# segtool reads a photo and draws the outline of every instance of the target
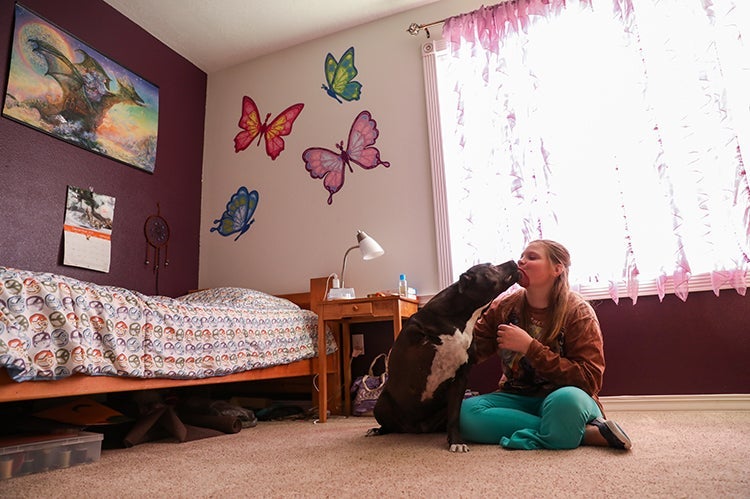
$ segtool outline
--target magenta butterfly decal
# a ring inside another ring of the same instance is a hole
[[[294,122],[304,107],[302,103],[295,104],[287,108],[268,124],[271,113],[266,114],[264,122],[260,122],[260,113],[256,104],[251,97],[243,96],[242,113],[238,126],[243,130],[236,135],[234,139],[236,153],[246,149],[257,136],[259,146],[261,140],[265,139],[266,152],[271,159],[275,160],[286,146],[282,137],[290,134]]]
[[[367,170],[372,169],[381,164],[385,167],[389,167],[390,163],[381,161],[379,150],[373,146],[379,134],[376,121],[372,118],[369,111],[362,111],[355,119],[351,127],[346,148],[344,148],[342,141],[334,145],[340,152],[335,152],[328,149],[315,147],[306,149],[302,155],[306,169],[314,179],[323,179],[323,184],[330,194],[326,203],[332,204],[333,195],[343,187],[346,167],[353,173],[352,162]]]

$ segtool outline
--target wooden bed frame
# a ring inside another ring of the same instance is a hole
[[[60,380],[15,382],[10,378],[5,369],[0,368],[0,403],[7,402],[59,397],[141,390],[172,388],[286,378],[317,375],[322,371],[323,363],[317,358],[305,359],[288,364],[247,371],[224,376],[188,380],[156,379],[143,379],[122,377],[74,375]],[[327,377],[326,383],[318,383],[320,389],[317,393],[318,407],[327,407],[336,412],[341,410],[341,394],[334,389],[330,399],[327,386],[340,387],[340,355],[338,351],[326,356],[325,370]],[[324,288],[320,288],[320,278],[311,279],[311,291],[300,293],[277,295],[291,301],[303,308],[317,312],[320,303],[324,297]],[[313,401],[317,397],[313,392]]]

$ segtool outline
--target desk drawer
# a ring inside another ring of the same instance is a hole
[[[365,303],[341,303],[334,306],[328,305],[327,313],[327,317],[334,318],[342,318],[362,316],[373,316],[373,305],[370,301]]]

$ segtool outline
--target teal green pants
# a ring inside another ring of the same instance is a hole
[[[460,428],[463,438],[470,442],[496,444],[511,449],[570,449],[578,447],[582,441],[586,424],[602,414],[594,399],[579,388],[568,386],[556,390],[545,397],[533,397],[500,392],[494,392],[465,399],[462,404],[460,418]]]

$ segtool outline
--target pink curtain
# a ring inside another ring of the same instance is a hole
[[[568,2],[564,0],[516,0],[503,2],[493,6],[481,8],[470,13],[460,15],[447,19],[443,28],[443,38],[450,42],[454,50],[466,43],[479,46],[483,50],[488,50],[497,54],[501,49],[504,38],[510,34],[516,34],[520,31],[528,34],[528,28],[536,20],[553,15],[558,15]],[[580,0],[571,2],[590,7],[590,0]]]
[[[746,3],[733,0],[517,0],[479,9],[447,19],[442,32],[452,55],[445,67],[456,119],[448,118],[447,155],[456,208],[451,216],[453,252],[465,256],[453,266],[503,257],[534,239],[545,236],[566,243],[574,257],[574,286],[606,285],[615,302],[622,288],[635,304],[639,293],[644,267],[662,299],[670,283],[676,296],[686,301],[694,266],[701,273],[709,273],[713,292],[728,285],[744,296],[750,255],[750,185],[742,156],[750,150],[750,17]],[[570,51],[545,59],[556,47],[570,42]],[[605,222],[591,220],[592,230],[580,228],[598,214],[607,212]],[[612,212],[594,202],[601,190]],[[571,39],[590,29],[577,46]],[[580,198],[592,198],[589,210]],[[581,175],[577,186],[569,177]],[[607,73],[617,73],[616,78],[607,81]],[[573,197],[579,208],[567,206]],[[571,92],[555,93],[562,86]],[[496,218],[483,214],[490,209]],[[543,37],[553,39],[544,46]]]

